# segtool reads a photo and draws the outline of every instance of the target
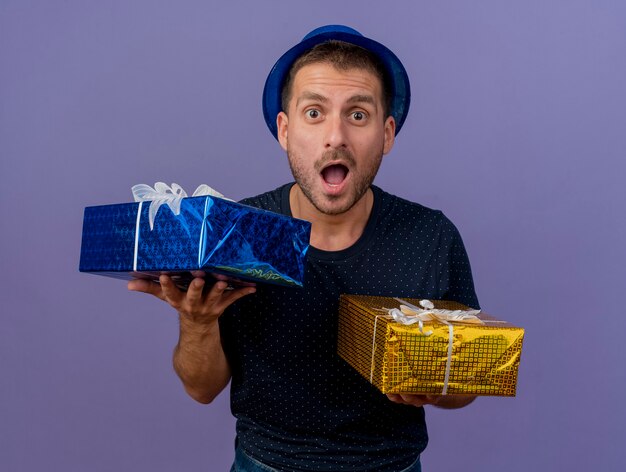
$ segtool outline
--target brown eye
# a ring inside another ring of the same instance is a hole
[[[357,111],[352,114],[354,120],[359,121],[363,120],[365,117],[365,116],[363,112]]]
[[[307,111],[307,116],[310,118],[315,119],[319,117],[319,111],[317,110],[313,109]]]

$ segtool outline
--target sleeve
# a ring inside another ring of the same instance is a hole
[[[440,299],[455,301],[462,303],[474,309],[479,309],[480,307],[474,286],[470,263],[466,250],[459,232],[452,222],[442,214],[442,221],[438,256]]]

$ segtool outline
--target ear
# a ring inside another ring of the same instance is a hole
[[[283,150],[287,151],[288,129],[288,118],[287,114],[282,111],[277,115],[276,121],[277,127],[277,137],[280,144]]]
[[[395,140],[395,131],[396,127],[395,120],[391,115],[385,120],[384,127],[384,139],[383,154],[386,154],[390,152],[394,144]]]

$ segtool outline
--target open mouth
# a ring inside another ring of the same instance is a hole
[[[342,164],[333,164],[326,167],[321,171],[321,175],[324,181],[330,186],[339,186],[345,180],[347,176],[349,171],[347,167]]]

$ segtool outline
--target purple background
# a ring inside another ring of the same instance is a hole
[[[169,363],[178,332],[176,314],[163,303],[127,290],[123,281],[77,273],[83,206],[131,201],[130,188],[134,183],[177,182],[191,192],[204,181],[236,199],[274,188],[290,178],[285,156],[264,125],[259,101],[266,75],[278,56],[313,28],[326,23],[347,23],[389,46],[406,64],[414,92],[411,112],[391,154],[386,157],[376,183],[399,195],[442,210],[457,224],[465,240],[483,309],[527,328],[517,398],[483,398],[462,411],[427,410],[431,444],[423,455],[424,471],[621,470],[626,459],[624,312],[626,129],[626,3],[619,0],[433,1],[276,2],[140,1],[1,1],[0,6],[0,263],[2,267],[0,347],[0,469],[10,471],[58,470],[67,471],[225,471],[232,459],[233,426],[226,392],[207,408],[186,397]]]

